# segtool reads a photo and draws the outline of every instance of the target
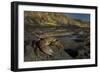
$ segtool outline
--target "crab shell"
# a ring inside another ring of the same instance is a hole
[[[40,40],[39,45],[39,47],[40,51],[48,55],[52,56],[54,52],[52,48],[50,47],[51,45],[55,46],[60,49],[60,48],[64,48],[60,41],[58,41],[53,37],[54,38],[50,37],[48,38],[47,38]]]

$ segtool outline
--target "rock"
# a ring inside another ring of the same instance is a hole
[[[71,57],[76,58],[77,55],[78,57],[78,49],[74,48],[67,48],[69,49],[65,49],[65,50]]]

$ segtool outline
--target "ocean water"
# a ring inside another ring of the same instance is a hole
[[[64,15],[70,17],[74,19],[78,19],[84,21],[90,21],[90,14],[86,14],[76,13],[64,13]]]

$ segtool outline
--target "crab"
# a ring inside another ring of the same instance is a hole
[[[44,38],[40,38],[40,40],[39,40],[34,44],[36,45],[34,51],[35,52],[37,56],[39,56],[39,52],[38,51],[42,52],[43,53],[49,57],[53,56],[55,52],[52,50],[55,49],[50,47],[53,46],[54,46],[58,48],[59,51],[61,48],[64,48],[63,43],[62,45],[61,41],[58,40],[54,37],[46,37]]]

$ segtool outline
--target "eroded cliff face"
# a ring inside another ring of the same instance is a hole
[[[85,22],[81,20],[73,19],[64,15],[63,13],[58,13],[44,12],[32,12],[26,11],[24,12],[25,20],[25,24],[35,26],[39,26],[37,25],[44,26],[64,26],[71,25],[79,27],[89,27],[89,22]]]

